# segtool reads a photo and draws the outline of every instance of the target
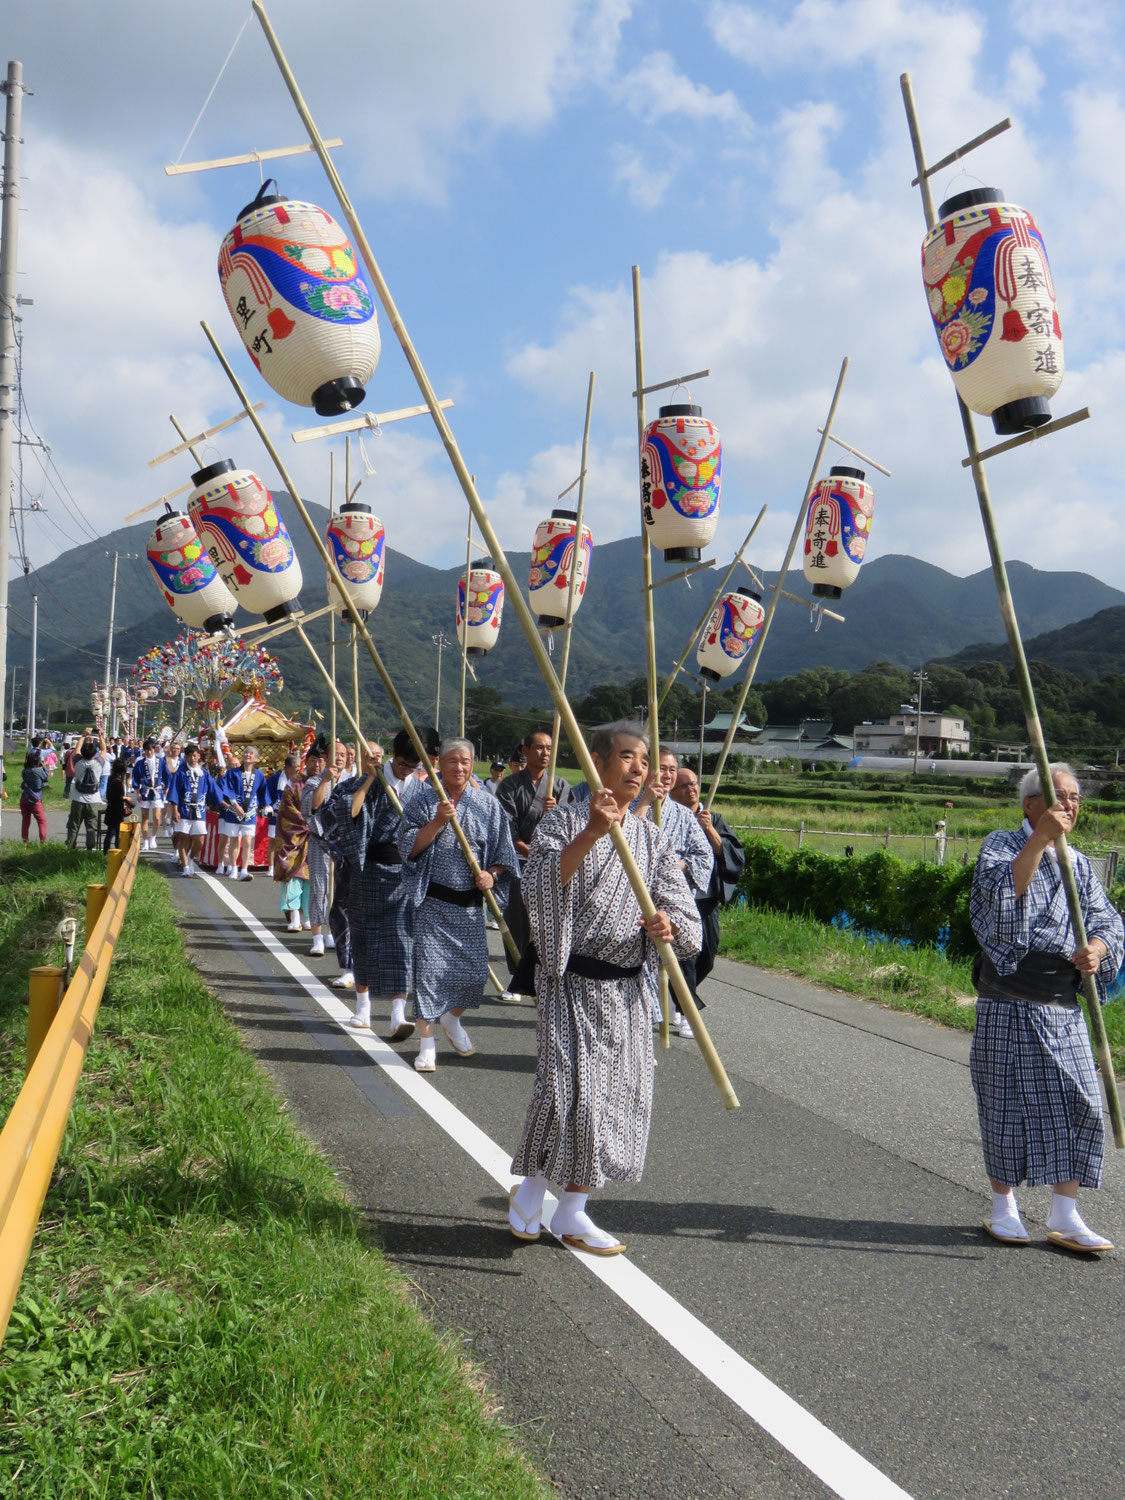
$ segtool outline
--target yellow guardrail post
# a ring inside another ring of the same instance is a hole
[[[127,853],[131,845],[135,829],[137,825],[131,822],[123,821],[120,826],[119,831],[119,843],[122,854]]]
[[[116,880],[127,851],[123,848],[109,849],[106,858],[106,885],[111,888]]]
[[[56,965],[46,965],[32,968],[29,974],[29,997],[26,1051],[26,1070],[30,1071],[35,1059],[57,1013],[63,991],[66,969]]]
[[[94,931],[102,912],[105,902],[108,888],[106,884],[91,884],[87,886],[86,907],[86,923],[85,930],[87,947],[90,942],[91,935]]]

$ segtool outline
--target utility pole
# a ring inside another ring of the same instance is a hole
[[[19,164],[23,94],[22,63],[9,60],[4,90],[6,99],[2,193],[2,221],[0,225],[0,708],[4,700],[7,672],[9,542],[11,515],[13,429],[17,404],[17,392],[15,323],[18,298],[17,267],[19,203]],[[0,733],[0,768],[3,762],[3,737]]]
[[[31,653],[26,742],[29,749],[32,737],[36,731],[37,703],[37,635],[38,613],[38,595],[32,595],[33,611],[31,645]]]
[[[15,707],[16,683],[19,668],[12,668],[9,693],[10,700],[8,717],[9,725],[9,737],[12,741],[14,747],[15,733]],[[4,738],[0,733],[0,739]]]
[[[118,706],[116,700],[116,690],[119,683],[120,657],[114,659],[113,693],[111,697],[111,736],[117,736],[119,723]]]
[[[115,607],[119,559],[132,560],[137,558],[139,554],[119,553],[115,551],[112,555],[114,559],[104,673],[105,690],[107,698],[112,698],[112,688],[110,678],[115,617]],[[117,713],[116,707],[111,704],[111,733],[116,733]],[[104,555],[111,556],[107,549]]]
[[[437,680],[435,707],[435,732],[440,733],[441,665],[443,648],[453,644],[447,637],[440,631],[430,639],[438,647]]]
[[[916,705],[916,727],[913,774],[917,776],[920,750],[920,739],[922,708],[922,699],[923,685],[931,680],[921,667],[916,673],[912,674],[913,680],[917,682],[918,686],[915,699]]]

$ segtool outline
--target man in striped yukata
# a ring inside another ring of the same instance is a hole
[[[1014,1190],[1018,1183],[1053,1186],[1046,1238],[1065,1248],[1090,1254],[1113,1249],[1111,1242],[1088,1228],[1077,1211],[1077,1188],[1101,1186],[1105,1135],[1097,1075],[1078,993],[1083,976],[1094,975],[1100,1001],[1121,966],[1125,943],[1122,923],[1083,854],[1070,851],[1088,940],[1077,948],[1058,865],[1054,840],[1073,831],[1080,804],[1080,787],[1069,765],[1051,767],[1057,803],[1047,808],[1037,770],[1029,771],[1019,787],[1024,819],[1019,831],[997,831],[983,841],[975,870],[970,907],[971,924],[983,950],[973,970],[979,994],[970,1070],[977,1100],[985,1165],[993,1190],[992,1216],[982,1225],[993,1238],[1010,1245],[1026,1245],[1030,1237],[1021,1220]]]

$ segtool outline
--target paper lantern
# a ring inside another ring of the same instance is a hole
[[[346,503],[329,519],[326,538],[335,563],[346,583],[346,591],[353,605],[365,616],[377,607],[381,596],[384,574],[385,531],[382,523],[364,502],[352,500]],[[329,575],[327,582],[328,604],[347,615],[339,589]]]
[[[98,693],[91,694],[91,711],[95,717],[104,717],[106,710],[105,699]]]
[[[342,415],[360,403],[380,357],[380,337],[374,301],[366,283],[357,272],[356,253],[346,234],[327,212],[313,204],[284,198],[273,179],[267,179],[255,200],[244,208],[222,244],[218,265],[221,286],[234,323],[255,365],[277,394],[297,405],[314,407],[321,416]]]
[[[125,689],[121,687],[115,687],[112,691],[112,703],[115,708],[120,709],[125,709],[127,702],[127,694]]]
[[[467,609],[466,604],[464,575],[458,583],[456,627],[459,644],[465,643],[466,655],[473,657],[483,656],[496,643],[503,610],[504,586],[499,573],[489,569],[474,569],[469,572],[469,585]]]
[[[962,192],[940,205],[939,222],[924,240],[922,256],[923,276],[930,310],[943,354],[961,398],[972,411],[992,417],[997,434],[1016,434],[1050,421],[1049,397],[1059,388],[1064,372],[1062,335],[1048,259],[1040,231],[1028,211],[1004,201],[1001,190],[987,187]]]
[[[696,651],[696,660],[702,676],[712,681],[720,680],[732,674],[746,657],[764,620],[764,613],[759,594],[749,589],[739,588],[723,595],[711,613]]]
[[[845,466],[832,466],[828,478],[819,482],[809,503],[804,544],[804,572],[815,597],[840,598],[843,589],[855,581],[865,552],[873,521],[874,490],[865,480],[865,471]]]
[[[529,578],[529,604],[541,627],[552,629],[565,624],[572,569],[574,565],[577,512],[564,509],[553,509],[550,518],[539,523],[532,544]],[[574,611],[576,615],[585,591],[592,553],[592,537],[589,528],[583,525],[581,543],[578,549],[578,580],[575,588]]]
[[[714,537],[719,518],[721,479],[721,441],[716,427],[702,416],[701,406],[678,404],[660,407],[658,419],[646,427],[641,450],[642,516],[651,544],[663,550],[665,561],[698,562],[702,547]]]
[[[231,460],[221,460],[193,474],[194,489],[189,499],[189,515],[216,569],[240,605],[272,623],[298,611],[296,600],[302,584],[301,569],[288,533],[267,488],[253,471],[236,468]]]
[[[234,596],[219,576],[188,516],[169,507],[159,521],[148,539],[147,558],[161,592],[177,617],[190,628],[215,633],[231,623],[237,606]]]

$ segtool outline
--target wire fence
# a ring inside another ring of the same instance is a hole
[[[839,830],[810,827],[803,820],[798,827],[791,827],[731,822],[730,826],[738,832],[778,835],[786,844],[799,849],[805,847],[845,856],[860,855],[880,847],[895,853],[901,858],[937,864],[968,864],[975,861],[982,839],[953,834],[944,836],[894,832],[890,829],[856,830]]]

